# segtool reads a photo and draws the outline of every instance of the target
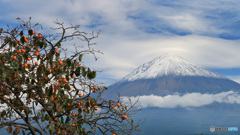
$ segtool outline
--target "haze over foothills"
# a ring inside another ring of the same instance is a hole
[[[97,70],[101,70],[104,72],[98,73],[98,80],[109,85],[125,76],[140,65],[149,61],[158,56],[165,54],[171,54],[178,55],[198,65],[219,73],[237,82],[240,82],[240,8],[240,1],[236,0],[166,0],[120,0],[116,1],[110,0],[73,0],[69,1],[65,0],[36,1],[28,0],[21,1],[15,0],[0,0],[0,26],[5,28],[8,23],[11,27],[17,24],[16,18],[19,17],[26,21],[30,17],[32,17],[33,22],[42,24],[45,30],[55,26],[53,22],[57,19],[67,25],[71,24],[76,25],[80,24],[82,30],[87,32],[96,31],[100,31],[101,33],[98,39],[94,41],[98,43],[95,48],[101,50],[104,54],[96,54],[99,59],[95,62],[91,55],[83,57],[86,61],[85,64]],[[68,51],[74,51],[74,47],[68,47]]]

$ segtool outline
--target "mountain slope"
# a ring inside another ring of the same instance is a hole
[[[109,86],[109,88],[105,94],[109,96],[117,95],[118,92],[122,96],[127,96],[148,95],[152,94],[164,96],[165,95],[178,93],[181,94],[194,92],[205,93],[217,93],[230,90],[236,90],[236,91],[240,90],[240,84],[237,83],[219,74],[210,71],[204,68],[195,65],[178,56],[165,55],[156,58],[149,62],[142,65],[126,76],[121,80]]]
[[[179,56],[165,55],[158,57],[149,62],[144,64],[136,69],[132,72],[123,78],[122,81],[132,81],[140,79],[146,79],[155,78],[163,76],[167,76],[171,75],[178,76],[200,76],[218,78],[226,78],[219,74],[212,72],[204,68],[196,66],[183,58]]]

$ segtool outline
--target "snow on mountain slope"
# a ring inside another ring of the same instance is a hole
[[[204,68],[196,66],[190,62],[179,56],[171,55],[165,55],[158,57],[149,62],[144,64],[136,69],[132,72],[123,78],[121,81],[132,81],[140,79],[148,79],[155,78],[163,76],[167,76],[171,75],[176,76],[201,76],[206,77],[221,78],[225,78],[225,77],[221,75],[210,71]]]

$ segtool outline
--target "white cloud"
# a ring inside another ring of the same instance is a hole
[[[144,63],[149,61],[158,56],[166,53],[180,55],[192,62],[198,65],[208,67],[227,68],[240,67],[240,54],[238,50],[240,51],[239,40],[226,40],[215,37],[223,32],[232,32],[226,28],[239,19],[239,8],[240,2],[235,0],[190,0],[177,0],[170,3],[167,1],[160,1],[153,0],[149,1],[145,0],[123,0],[119,1],[105,0],[73,0],[69,1],[65,0],[62,1],[54,0],[42,2],[37,1],[25,0],[20,2],[17,0],[4,0],[0,2],[0,7],[4,7],[0,19],[6,22],[16,23],[15,18],[20,17],[26,21],[31,15],[34,22],[38,22],[42,24],[47,31],[49,27],[55,27],[53,21],[57,19],[62,22],[76,24],[80,24],[82,31],[101,30],[101,36],[95,41],[99,44],[95,47],[105,53],[102,55],[98,55],[99,61],[87,61],[86,64],[93,67],[98,70],[103,70],[100,76],[109,79],[120,79],[137,67]],[[174,32],[170,33],[167,29],[174,31],[183,30],[191,33],[187,36],[176,36]],[[152,27],[161,31],[161,33],[146,33],[144,30],[153,28]],[[226,10],[234,16],[225,20],[221,20]],[[88,25],[97,25],[97,27],[90,28],[86,27]],[[137,19],[129,17],[130,16],[136,17]],[[214,19],[209,19],[209,17]]]
[[[225,32],[227,31],[217,29],[215,26],[208,24],[211,23],[207,20],[197,15],[193,14],[181,14],[179,15],[166,17],[166,18],[169,22],[170,25],[171,23],[171,27],[176,28],[181,30],[185,30],[192,33],[197,34],[205,34],[203,33],[213,34]]]
[[[209,94],[193,93],[189,93],[182,95],[184,96],[176,95],[171,95],[163,96],[165,97],[155,95],[151,95],[136,97],[130,97],[132,102],[134,103],[135,102],[139,99],[138,105],[144,108],[150,107],[169,108],[184,107],[182,108],[197,107],[208,105],[211,104],[215,102],[222,103],[227,103],[231,104],[235,103],[240,104],[240,97],[239,93],[232,91],[227,91],[229,92],[224,92],[216,94]],[[126,103],[128,102],[128,98],[126,97],[122,97],[122,101]]]
[[[172,54],[179,55],[193,63],[197,65],[205,67],[218,68],[225,68],[240,67],[240,63],[236,61],[240,61],[240,54],[238,50],[240,50],[239,41],[237,40],[227,40],[216,38],[207,37],[201,36],[183,36],[161,37],[152,37],[146,34],[144,35],[150,38],[148,39],[139,38],[139,40],[130,40],[120,36],[118,38],[114,38],[115,42],[111,41],[101,41],[102,45],[99,49],[103,48],[104,55],[99,55],[100,59],[99,61],[95,63],[99,68],[103,69],[103,73],[110,76],[114,74],[113,79],[120,79],[139,66],[153,59],[153,58],[167,53]],[[102,39],[108,39],[111,37],[103,35]],[[139,35],[141,38],[143,35]],[[119,72],[121,74],[115,74]]]

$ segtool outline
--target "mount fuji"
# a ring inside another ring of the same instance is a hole
[[[140,66],[117,82],[109,86],[107,91],[103,93],[105,98],[118,98],[118,94],[120,94],[121,100],[124,104],[128,102],[128,98],[124,97],[129,97],[133,103],[137,101],[143,110],[138,113],[133,117],[137,119],[147,118],[141,127],[142,132],[135,134],[148,135],[193,135],[214,134],[208,129],[212,126],[219,127],[227,127],[231,126],[236,127],[240,125],[240,107],[239,109],[240,101],[240,84],[229,79],[219,74],[202,67],[200,67],[190,62],[179,56],[171,55],[162,55]],[[215,131],[216,134],[227,134],[232,135],[240,133],[240,131],[237,132]]]
[[[208,129],[212,126],[219,127],[238,127],[240,124],[240,91],[240,84],[229,79],[219,74],[202,67],[200,67],[188,61],[181,57],[172,55],[163,55],[152,60],[138,67],[119,81],[109,86],[107,91],[103,93],[106,98],[118,98],[118,94],[120,94],[121,100],[124,103],[128,102],[128,98],[124,97],[129,97],[133,103],[137,101],[143,110],[138,113],[133,117],[137,119],[147,118],[141,127],[142,131],[135,134],[138,135],[168,135],[166,134],[175,135],[193,135],[214,134]],[[236,132],[215,131],[216,134],[222,134],[231,135],[240,134],[240,131]]]
[[[229,79],[219,74],[198,66],[190,62],[179,56],[173,55],[163,55],[155,58],[151,61],[144,64],[134,70],[129,74],[119,81],[109,86],[105,94],[113,96],[119,94],[120,92],[120,96],[129,96],[148,95],[152,94],[156,95],[163,96],[171,94],[176,94],[176,93],[181,95],[187,93],[191,93],[195,92],[202,93],[209,93],[213,94],[231,90],[236,91],[240,91],[240,84]]]

